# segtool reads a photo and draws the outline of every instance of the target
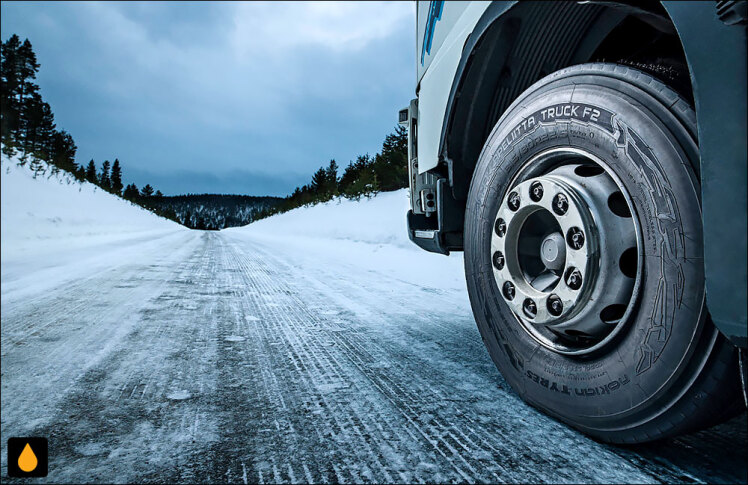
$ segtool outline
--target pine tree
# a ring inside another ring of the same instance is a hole
[[[383,143],[381,153],[375,156],[374,167],[375,171],[378,176],[381,183],[381,189],[387,191],[407,187],[408,183],[407,152],[407,130],[401,126],[397,126],[394,133],[387,135]]]
[[[126,188],[124,189],[123,196],[126,199],[131,200],[135,200],[139,197],[140,193],[136,185],[134,183],[132,184],[128,184]]]
[[[319,194],[324,190],[327,180],[327,173],[325,168],[321,167],[313,174],[311,182],[311,187],[314,192]]]
[[[34,94],[38,91],[39,87],[30,80],[35,79],[40,66],[29,40],[25,39],[23,43],[18,49],[18,62],[21,85],[21,91],[20,95],[21,99]]]
[[[140,193],[141,197],[146,198],[153,196],[154,192],[154,191],[153,187],[148,184],[147,184],[142,188]]]
[[[79,168],[75,162],[75,156],[77,148],[70,134],[64,131],[54,131],[52,135],[52,140],[50,148],[50,162],[62,169],[73,173],[77,178],[81,178],[79,175]]]
[[[93,159],[91,159],[88,164],[86,168],[85,176],[86,180],[97,185],[98,181],[95,163]]]
[[[21,81],[20,79],[18,50],[21,44],[19,37],[14,34],[0,46],[0,133],[3,143],[8,147],[15,145],[16,136],[18,131],[20,110],[19,105],[19,97]]]
[[[38,95],[39,87],[33,81],[36,77],[39,67],[36,56],[28,39],[26,39],[17,50],[17,67],[19,79],[17,98],[19,110],[19,121],[18,132],[16,136],[25,153],[29,153],[29,145],[26,136],[34,132],[34,128],[29,126],[32,116],[37,115],[31,111],[36,110],[41,111],[41,99]]]
[[[55,131],[54,116],[49,105],[43,101],[41,97],[38,93],[34,94],[26,98],[24,102],[24,143],[23,147],[25,152],[45,160],[49,160],[51,153],[52,138]]]
[[[40,66],[28,38],[22,44],[17,35],[12,35],[7,41],[0,44],[2,59],[0,63],[2,91],[0,98],[1,107],[0,116],[0,132],[5,152],[11,155],[16,147],[23,150],[22,160],[29,156],[50,162],[53,170],[62,169],[69,171],[77,176],[80,171],[74,161],[77,148],[69,132],[55,130],[54,116],[48,103],[44,102],[39,91],[39,87],[34,81]],[[43,165],[35,161],[33,165],[38,168]]]
[[[337,187],[338,179],[338,165],[336,161],[332,159],[326,171],[327,176],[327,180],[329,184],[335,184]]]
[[[339,184],[339,192],[345,196],[349,196],[349,188],[351,184],[355,181],[358,172],[353,162],[350,162],[343,172],[342,176],[340,177]]]
[[[110,162],[107,160],[105,160],[102,165],[102,169],[99,178],[99,185],[106,190],[111,190],[110,167]]]
[[[64,169],[80,177],[81,169],[75,164],[74,159],[77,148],[69,132],[55,130],[54,116],[48,103],[44,102],[39,91],[39,87],[34,81],[40,66],[28,38],[22,43],[17,35],[12,35],[7,41],[0,44],[1,57],[0,68],[1,72],[0,81],[2,85],[0,96],[0,137],[4,145],[4,152],[10,155],[14,153],[14,146],[23,150],[21,159],[25,161],[28,155],[47,161],[52,165],[53,170]],[[37,168],[43,165],[36,161],[32,164]]]
[[[345,196],[359,200],[362,195],[369,197],[380,190],[378,178],[372,167],[370,165],[361,169],[356,178],[348,187]]]
[[[111,171],[111,189],[115,194],[120,195],[123,189],[122,174],[120,163],[118,159],[115,159]]]
[[[345,197],[358,199],[368,190],[367,186],[374,184],[374,160],[368,154],[357,157],[356,161],[349,164],[339,182],[340,191]]]
[[[338,166],[336,161],[332,159],[329,164],[326,170],[326,178],[324,190],[324,198],[329,199],[337,195],[338,195]]]

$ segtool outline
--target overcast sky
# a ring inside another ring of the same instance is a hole
[[[396,127],[397,113],[414,96],[415,68],[415,2],[329,2],[167,3],[1,2],[2,41],[14,33],[30,40],[41,64],[38,80],[43,97],[52,107],[58,127],[71,132],[78,146],[77,162],[119,159],[123,165],[125,182],[150,183],[167,194],[188,193],[229,193],[284,195],[309,179],[313,171],[334,157],[342,168],[358,154],[378,152],[384,137]]]

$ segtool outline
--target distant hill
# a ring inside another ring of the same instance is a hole
[[[174,216],[175,220],[190,228],[215,230],[246,225],[254,221],[259,213],[277,206],[283,199],[278,197],[214,194],[190,194],[175,196],[155,196],[142,203],[169,217]]]

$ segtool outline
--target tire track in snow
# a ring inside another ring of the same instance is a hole
[[[131,465],[143,460],[148,451],[139,448],[145,443],[161,440],[161,445],[171,449],[185,437],[163,425],[169,413],[164,390],[146,395],[149,382],[147,374],[163,371],[164,352],[171,350],[160,339],[177,336],[176,347],[191,343],[179,332],[169,337],[163,332],[175,319],[186,315],[175,315],[173,305],[164,305],[163,296],[169,294],[181,274],[195,272],[190,269],[200,262],[192,258],[201,252],[191,236],[180,241],[165,254],[175,255],[140,264],[130,264],[125,273],[104,274],[112,279],[93,278],[88,290],[99,295],[82,295],[90,302],[100,300],[100,309],[70,315],[64,305],[45,305],[34,313],[34,318],[54,321],[49,327],[67,329],[71,334],[60,345],[68,347],[68,354],[50,353],[39,359],[39,354],[21,347],[3,357],[3,369],[11,368],[12,379],[3,378],[3,436],[32,435],[48,436],[50,440],[50,467],[56,471],[48,477],[54,481],[105,480],[106,473],[114,470],[120,478],[130,476],[133,481],[142,469]],[[37,361],[51,372],[32,371],[38,379],[29,386],[20,377],[27,369],[14,360],[14,354],[23,354],[25,361]],[[139,378],[143,379],[142,391],[123,393],[123,388]],[[177,302],[188,302],[194,295],[192,289],[184,289],[175,295]],[[185,368],[205,374],[213,365],[212,360],[202,368],[194,364]],[[60,302],[75,301],[82,296],[76,289],[71,295],[58,297]],[[164,371],[160,387],[165,387],[175,377]],[[37,414],[39,418],[28,421],[27,414]],[[41,408],[35,401],[51,401]],[[193,314],[185,319],[200,322]],[[108,460],[120,464],[111,469]],[[29,387],[27,394],[20,392],[23,387]],[[139,440],[127,439],[134,434]],[[203,243],[203,253],[209,248]]]
[[[628,449],[598,444],[527,406],[508,389],[485,352],[464,295],[434,292],[380,274],[325,260],[295,257],[297,253],[224,233],[203,232],[195,241],[164,240],[159,257],[127,262],[114,269],[3,310],[3,439],[18,432],[49,436],[52,448],[50,481],[285,482],[470,482],[501,481],[564,482],[677,482],[744,481],[745,419],[713,430],[651,446]],[[38,421],[24,423],[24,406],[42,395]],[[51,382],[34,381],[22,393],[19,377],[26,368]],[[18,332],[36,333],[17,342]]]
[[[252,281],[245,279],[248,271],[244,270],[237,285],[239,301],[243,303],[253,300],[260,305],[252,309],[241,309],[249,318],[248,322],[254,327],[254,331],[250,330],[249,341],[264,342],[263,348],[256,349],[254,353],[262,359],[261,368],[267,398],[271,403],[280,402],[285,413],[293,406],[307,407],[311,404],[319,404],[325,409],[334,409],[337,404],[326,397],[318,388],[332,389],[338,386],[340,381],[339,372],[332,366],[320,367],[321,362],[307,342],[303,331],[290,336],[287,332],[273,332],[283,328],[277,323],[277,318],[294,318],[293,313],[279,313],[276,309],[283,306],[278,297],[270,305],[271,312],[266,311],[265,297],[273,295],[265,280],[257,278]],[[364,466],[360,474],[354,471],[347,477],[340,467],[321,465],[311,457],[295,472],[293,466],[279,468],[272,455],[266,463],[254,457],[255,462],[259,465],[253,480],[264,481],[269,475],[273,481],[282,478],[293,481],[294,476],[322,476],[318,480],[329,481],[377,479],[369,466]],[[298,417],[292,417],[291,424],[286,417],[273,418],[274,422],[282,421],[298,435],[303,431],[299,427],[312,427],[317,440],[325,439],[326,430],[339,434],[348,432],[352,417],[343,423],[336,412],[321,414],[324,422],[321,426],[314,422],[294,424]],[[280,373],[267,371],[277,368],[277,363],[273,362],[272,355],[290,356],[289,364],[293,369],[291,376],[301,377],[292,383],[280,384],[279,380],[289,380],[288,370],[282,368]],[[294,388],[295,394],[313,395],[301,402],[290,402],[284,395],[286,386]],[[306,374],[313,368],[322,373],[329,382],[315,383],[309,381]],[[289,339],[293,339],[302,346],[289,349],[287,355],[279,345],[288,343]],[[394,477],[385,472],[379,479],[391,481]],[[271,454],[279,448],[276,442],[270,441]],[[241,259],[233,264],[243,269],[247,266]],[[255,322],[270,322],[271,326],[259,324]],[[371,462],[372,449],[367,456]],[[249,286],[252,290],[241,290]],[[374,458],[375,463],[382,460]]]
[[[473,423],[473,432],[481,446],[470,448],[465,446],[454,429],[455,400],[468,403],[459,396],[452,396],[443,407],[445,389],[434,389],[432,382],[439,381],[456,384],[445,375],[437,376],[429,368],[430,359],[413,362],[413,366],[405,366],[395,379],[391,375],[392,367],[383,373],[371,364],[390,360],[390,353],[403,360],[403,343],[372,339],[367,333],[354,331],[362,322],[337,323],[327,316],[311,311],[308,306],[335,308],[337,302],[327,300],[318,293],[305,289],[305,285],[290,287],[284,283],[294,281],[301,277],[286,266],[271,263],[270,255],[252,247],[250,252],[244,253],[239,264],[251,278],[247,283],[258,287],[258,293],[274,295],[273,300],[282,310],[263,315],[259,325],[270,325],[276,336],[284,336],[282,355],[294,357],[298,355],[307,368],[297,363],[293,373],[305,372],[318,381],[324,381],[338,362],[336,377],[343,380],[345,388],[358,388],[356,393],[374,395],[380,421],[392,429],[390,436],[408,435],[407,447],[395,451],[397,458],[388,462],[404,462],[417,456],[416,462],[393,472],[405,473],[409,480],[432,480],[437,479],[466,481],[507,479],[507,468],[512,468],[513,480],[555,480],[548,470],[537,470],[538,460],[531,459],[537,452],[527,445],[527,453],[521,458],[528,462],[523,471],[510,459],[506,468],[496,454],[496,444],[483,447],[483,443],[498,442],[502,435],[497,428],[487,429],[486,423]],[[356,480],[356,469],[368,459],[349,452],[349,457],[337,466],[344,471],[353,468],[350,480]],[[622,469],[640,480],[649,481],[654,478],[641,473],[620,459]],[[329,410],[334,417],[355,415],[353,406],[349,404]],[[559,432],[577,435],[561,425],[548,421]],[[502,451],[517,456],[506,441]],[[389,441],[370,436],[375,445]],[[538,415],[522,404],[514,403],[516,407]],[[356,433],[337,424],[341,433]],[[320,334],[334,341],[326,346]],[[551,456],[556,460],[570,461],[569,457]],[[499,415],[502,407],[497,405],[493,411]],[[495,385],[488,379],[485,383],[491,389]],[[394,347],[395,352],[390,352],[386,346]],[[533,426],[531,434],[538,434]],[[562,474],[556,480],[565,480]],[[419,464],[424,471],[418,473]],[[336,423],[322,424],[331,427]],[[346,443],[352,442],[349,434]],[[310,364],[319,362],[316,368]]]
[[[53,404],[64,395],[89,368],[106,357],[134,325],[131,302],[143,302],[162,285],[166,276],[162,270],[185,256],[181,250],[168,255],[145,255],[140,264],[123,266],[118,263],[110,270],[71,284],[42,296],[31,298],[28,305],[2,305],[2,413],[3,437],[9,428],[19,432],[29,425],[37,425],[50,417]],[[193,237],[186,233],[181,243],[188,247]]]
[[[411,414],[413,422],[419,425],[418,415],[431,414],[430,436],[441,437],[446,449],[454,454],[465,453],[464,460],[471,463],[470,455],[484,457],[472,468],[481,470],[480,480],[490,480],[497,475],[503,480],[575,481],[607,480],[666,481],[699,481],[698,465],[692,466],[688,459],[672,462],[653,456],[645,459],[620,448],[598,444],[531,409],[510,392],[499,392],[499,398],[479,395],[486,392],[495,394],[495,369],[480,344],[478,355],[472,345],[442,345],[437,349],[427,346],[422,350],[428,353],[445,349],[436,360],[411,347],[421,340],[449,341],[449,333],[463,336],[455,328],[467,323],[479,342],[472,318],[460,322],[460,317],[453,314],[446,322],[430,326],[431,335],[423,330],[434,317],[430,308],[418,308],[418,301],[404,290],[399,298],[389,298],[385,305],[362,313],[369,316],[378,311],[384,316],[367,322],[347,321],[352,327],[364,328],[367,334],[362,336],[350,330],[332,333],[353,363],[358,359],[360,372],[383,383],[382,394],[390,393],[395,405]],[[259,244],[248,247],[246,258],[261,260],[271,268],[272,282],[289,283],[282,291],[297,298],[297,307],[307,306],[307,320],[332,320],[325,315],[313,313],[315,309],[338,307],[355,308],[364,302],[377,301],[365,286],[380,287],[381,281],[361,281],[353,268],[332,268],[329,272],[339,276],[330,278],[324,269],[329,260],[314,268],[301,268],[286,254],[278,255],[277,247],[270,249]],[[365,366],[381,353],[380,341],[369,334],[373,326],[386,323],[389,315],[396,316],[384,333],[388,342],[384,362],[395,364],[389,368],[400,372],[373,372]],[[466,400],[460,384],[450,374],[456,370],[449,366],[441,373],[432,372],[450,360],[462,363],[465,368],[456,374],[466,379],[474,373],[484,381],[468,389],[474,396]],[[730,437],[745,449],[745,434],[740,425],[727,423],[723,428],[735,430]],[[350,305],[341,298],[331,300],[330,295],[356,291],[357,304]],[[732,461],[734,477],[745,476],[745,463],[738,459]],[[692,447],[675,441],[673,455],[677,456]],[[403,340],[391,334],[393,324],[405,333]],[[337,282],[340,287],[323,292],[318,288]],[[435,390],[433,383],[447,383],[446,389]],[[396,318],[409,310],[411,319]],[[439,439],[427,439],[432,444],[439,445]],[[458,403],[454,410],[444,403]],[[470,364],[476,361],[484,361],[479,367]],[[453,332],[442,332],[450,324]],[[323,274],[324,281],[313,281]],[[553,470],[548,470],[548,463],[554,463]],[[698,434],[686,439],[698,440]],[[346,315],[346,311],[341,309],[336,313]],[[718,454],[711,453],[712,463]],[[425,318],[416,317],[422,311]],[[499,387],[504,385],[499,375]],[[402,368],[409,363],[412,369]],[[411,376],[401,372],[410,370]],[[439,412],[431,412],[435,405]],[[321,299],[315,306],[315,298]],[[458,419],[450,417],[453,412]]]

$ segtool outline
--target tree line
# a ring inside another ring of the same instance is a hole
[[[0,137],[7,155],[12,156],[17,148],[23,152],[24,163],[29,155],[49,162],[54,166],[72,172],[76,171],[75,156],[77,148],[71,135],[64,130],[57,130],[52,111],[48,103],[44,102],[39,91],[39,86],[33,82],[40,66],[28,38],[22,43],[17,35],[12,35],[6,42],[1,43],[2,57],[1,63],[2,77],[0,104]]]
[[[254,221],[257,214],[274,206],[283,200],[279,197],[220,194],[185,194],[187,195],[155,197],[150,201],[154,206],[162,210],[174,210],[180,223],[191,228],[209,230],[218,230],[230,227],[244,226]]]
[[[154,207],[153,200],[164,195],[148,183],[140,189],[134,184],[123,185],[121,162],[116,157],[113,163],[106,159],[98,168],[94,160],[90,160],[86,166],[75,163],[77,147],[71,134],[64,130],[57,130],[51,106],[42,99],[39,86],[34,82],[40,66],[29,39],[22,41],[14,34],[0,46],[0,136],[5,154],[10,157],[18,154],[21,165],[29,162],[32,169],[36,172],[42,169],[41,160],[46,161],[55,172],[62,170],[71,173],[78,181],[87,181],[109,192],[124,198],[155,212],[159,215],[179,222],[174,212]]]
[[[312,176],[310,182],[297,188],[277,205],[261,212],[256,216],[256,220],[306,205],[328,201],[337,196],[358,200],[362,197],[370,197],[378,192],[396,190],[408,186],[407,151],[407,129],[397,125],[394,132],[386,136],[380,153],[371,156],[367,154],[358,156],[355,161],[351,161],[340,176],[338,163],[333,159],[325,166],[320,167]]]

